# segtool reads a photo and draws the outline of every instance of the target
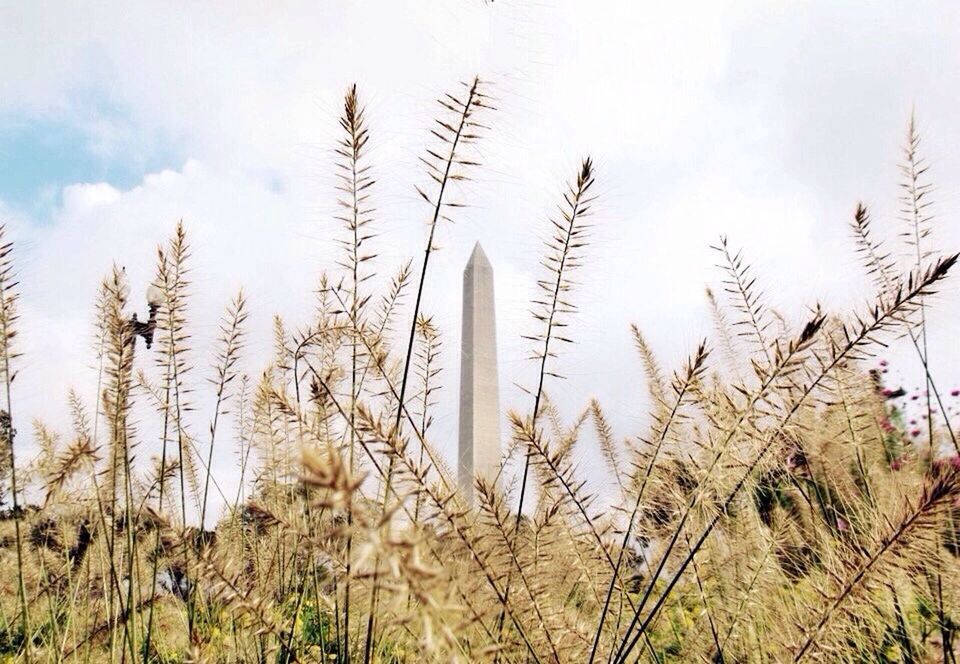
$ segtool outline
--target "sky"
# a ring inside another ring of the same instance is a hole
[[[595,396],[606,406],[619,437],[637,434],[646,418],[641,363],[632,348],[629,325],[636,322],[670,371],[711,331],[703,288],[721,280],[712,246],[722,233],[751,260],[769,304],[795,322],[818,300],[836,312],[861,305],[872,293],[852,250],[848,222],[859,199],[871,206],[877,230],[897,245],[898,164],[910,114],[915,112],[935,187],[934,245],[945,253],[959,248],[960,169],[958,103],[960,11],[953,2],[725,1],[671,3],[538,0],[434,0],[350,2],[128,3],[0,2],[0,214],[17,246],[15,257],[22,295],[18,368],[14,394],[19,449],[31,456],[30,421],[35,417],[68,434],[67,389],[95,401],[92,305],[99,281],[115,263],[126,267],[134,294],[145,288],[153,273],[156,248],[183,219],[193,248],[192,334],[197,383],[210,363],[217,320],[231,295],[243,287],[251,308],[251,346],[243,365],[254,377],[264,363],[274,313],[294,327],[306,323],[319,272],[335,269],[333,153],[344,90],[357,82],[370,124],[379,270],[386,275],[407,258],[421,259],[429,218],[413,187],[427,180],[420,163],[439,96],[479,74],[497,102],[477,151],[483,163],[462,193],[471,206],[439,229],[423,306],[444,333],[444,390],[433,438],[450,459],[455,452],[461,271],[476,240],[482,242],[496,273],[502,405],[530,409],[522,387],[536,378],[524,335],[535,329],[529,311],[548,217],[584,155],[594,158],[599,196],[570,332],[577,342],[558,361],[567,379],[547,386],[558,402],[573,410]],[[956,280],[948,282],[929,319],[933,373],[945,390],[960,382],[960,346],[955,341],[960,301]],[[911,354],[892,350],[899,372],[912,376]],[[225,454],[215,471],[229,485],[233,459]],[[196,431],[203,431],[210,413],[197,413]]]

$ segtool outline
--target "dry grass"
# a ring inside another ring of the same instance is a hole
[[[0,653],[15,661],[269,662],[428,661],[583,662],[956,661],[960,590],[960,463],[955,432],[936,416],[945,398],[928,375],[926,436],[910,435],[871,358],[880,344],[906,338],[927,368],[925,308],[957,262],[932,248],[930,194],[916,126],[910,123],[904,164],[902,252],[873,236],[867,207],[859,205],[852,221],[854,246],[878,292],[860,312],[810,311],[796,327],[768,309],[746,258],[724,238],[718,242],[722,288],[707,293],[716,329],[671,376],[637,327],[632,328],[651,404],[648,428],[625,435],[614,430],[602,404],[592,399],[580,413],[565,414],[548,398],[579,311],[574,274],[589,267],[588,241],[595,168],[586,158],[564,189],[547,237],[533,313],[539,331],[527,339],[539,374],[526,411],[511,412],[507,450],[522,463],[519,484],[475,482],[478,507],[469,508],[441,457],[431,426],[440,381],[441,333],[421,307],[436,228],[465,204],[457,185],[481,167],[474,155],[493,105],[476,78],[455,94],[443,95],[423,161],[427,184],[417,189],[429,209],[423,259],[403,265],[382,295],[371,288],[381,267],[377,254],[376,182],[365,150],[371,132],[355,85],[345,96],[337,158],[341,259],[319,280],[316,309],[292,331],[277,318],[273,358],[258,376],[241,373],[248,308],[241,292],[226,307],[211,369],[197,369],[199,351],[190,347],[190,250],[182,223],[159,251],[147,322],[135,319],[123,270],[113,269],[103,281],[97,305],[98,402],[90,405],[71,393],[72,431],[34,427],[42,453],[34,461],[13,456],[16,354],[16,287],[8,242],[0,250],[0,370],[4,378],[0,498],[10,503],[0,522]],[[573,453],[592,427],[609,492],[593,496]],[[241,490],[225,497],[210,467],[235,454]],[[199,529],[216,493],[227,502],[214,531]],[[212,403],[204,430],[188,427],[188,411]],[[131,414],[136,403],[152,408],[154,421],[145,424]],[[194,393],[203,382],[210,398]]]

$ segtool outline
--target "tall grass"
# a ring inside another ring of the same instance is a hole
[[[97,401],[92,407],[70,393],[71,431],[58,432],[36,422],[39,457],[26,461],[13,431],[16,300],[11,244],[0,239],[0,346],[6,401],[0,422],[3,494],[11,504],[0,525],[0,650],[12,660],[67,662],[366,662],[435,661],[588,662],[956,661],[960,572],[960,462],[955,431],[945,417],[953,398],[931,378],[926,313],[958,261],[932,247],[931,189],[915,122],[910,123],[903,169],[903,236],[877,238],[865,204],[854,210],[851,242],[877,292],[869,304],[856,311],[827,311],[818,306],[794,319],[767,307],[758,275],[731,240],[718,240],[719,286],[706,291],[715,329],[676,371],[665,370],[640,326],[632,326],[638,376],[648,395],[646,426],[620,433],[598,399],[569,414],[550,399],[550,389],[563,374],[562,348],[574,339],[579,309],[574,276],[590,268],[589,232],[598,172],[587,157],[561,192],[556,215],[537,224],[546,237],[532,310],[530,403],[508,413],[507,455],[496,481],[475,477],[476,507],[465,500],[440,451],[454,444],[434,437],[433,414],[449,392],[442,384],[443,332],[424,308],[436,230],[467,203],[458,185],[482,168],[475,148],[495,110],[483,81],[472,79],[456,94],[443,94],[423,160],[428,185],[416,188],[426,205],[423,256],[389,273],[375,247],[390,226],[376,211],[376,176],[366,148],[374,131],[356,85],[345,93],[335,160],[339,258],[316,281],[316,307],[293,325],[275,318],[272,358],[256,374],[244,373],[248,306],[242,292],[226,305],[208,369],[191,343],[189,227],[180,223],[159,251],[144,321],[121,268],[108,272],[97,299]],[[903,395],[885,377],[875,352],[900,339],[914,347],[928,386],[925,395]],[[228,498],[214,470],[233,456],[240,485]],[[588,469],[577,463],[586,453],[604,462]],[[908,396],[922,397],[922,412],[910,412]],[[521,469],[514,483],[507,475],[514,459]]]

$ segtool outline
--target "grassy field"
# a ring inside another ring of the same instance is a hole
[[[874,354],[890,342],[915,350],[917,367],[927,368],[925,313],[958,258],[937,253],[931,236],[930,187],[914,123],[908,129],[903,164],[901,237],[874,238],[867,209],[860,204],[850,220],[852,245],[876,287],[873,301],[858,311],[805,311],[798,326],[767,306],[747,259],[723,237],[716,246],[723,288],[707,293],[715,330],[675,372],[663,369],[638,328],[634,335],[652,408],[644,431],[614,433],[601,403],[592,401],[581,412],[563,412],[549,399],[579,315],[575,275],[588,269],[595,172],[587,158],[558,192],[556,214],[541,223],[546,241],[532,314],[540,331],[528,340],[538,376],[525,410],[510,413],[505,458],[521,470],[515,482],[475,483],[478,506],[472,509],[456,494],[456,477],[438,452],[456,443],[432,437],[431,414],[436,407],[441,334],[420,306],[429,288],[434,231],[465,205],[456,184],[483,167],[473,156],[495,108],[476,79],[441,97],[424,157],[425,253],[399,269],[385,292],[372,292],[378,228],[371,197],[376,189],[366,156],[369,129],[355,87],[345,94],[337,159],[341,260],[321,277],[315,309],[291,326],[276,319],[273,359],[255,376],[240,372],[248,310],[242,292],[225,308],[213,367],[195,366],[191,349],[189,235],[181,224],[158,252],[148,320],[138,320],[122,269],[104,278],[97,301],[97,404],[70,395],[72,430],[55,432],[35,423],[38,458],[21,458],[29,432],[16,432],[17,280],[11,243],[0,249],[0,429],[3,508],[0,538],[0,661],[49,662],[610,662],[957,661],[960,588],[960,448],[948,417],[959,396],[927,379],[926,390],[908,395],[885,383],[885,363]],[[226,497],[209,468],[232,454],[242,489]],[[605,468],[577,467],[580,433],[592,427]],[[605,496],[587,493],[588,472],[608,477]],[[210,405],[206,429],[189,428],[186,414]],[[132,415],[135,403],[153,413],[149,425]],[[214,494],[226,500],[222,514],[210,514]]]

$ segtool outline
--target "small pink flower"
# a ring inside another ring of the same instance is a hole
[[[921,432],[919,429],[914,429],[909,432],[912,437],[916,437],[920,436]]]
[[[954,455],[950,457],[938,459],[932,463],[932,470],[941,472],[954,470],[953,471],[960,470],[960,455]]]
[[[836,522],[837,528],[839,531],[844,532],[849,530],[849,523],[842,517],[837,517]]]
[[[899,471],[902,467],[902,461],[900,458],[896,458],[890,461],[890,469],[894,471]]]

